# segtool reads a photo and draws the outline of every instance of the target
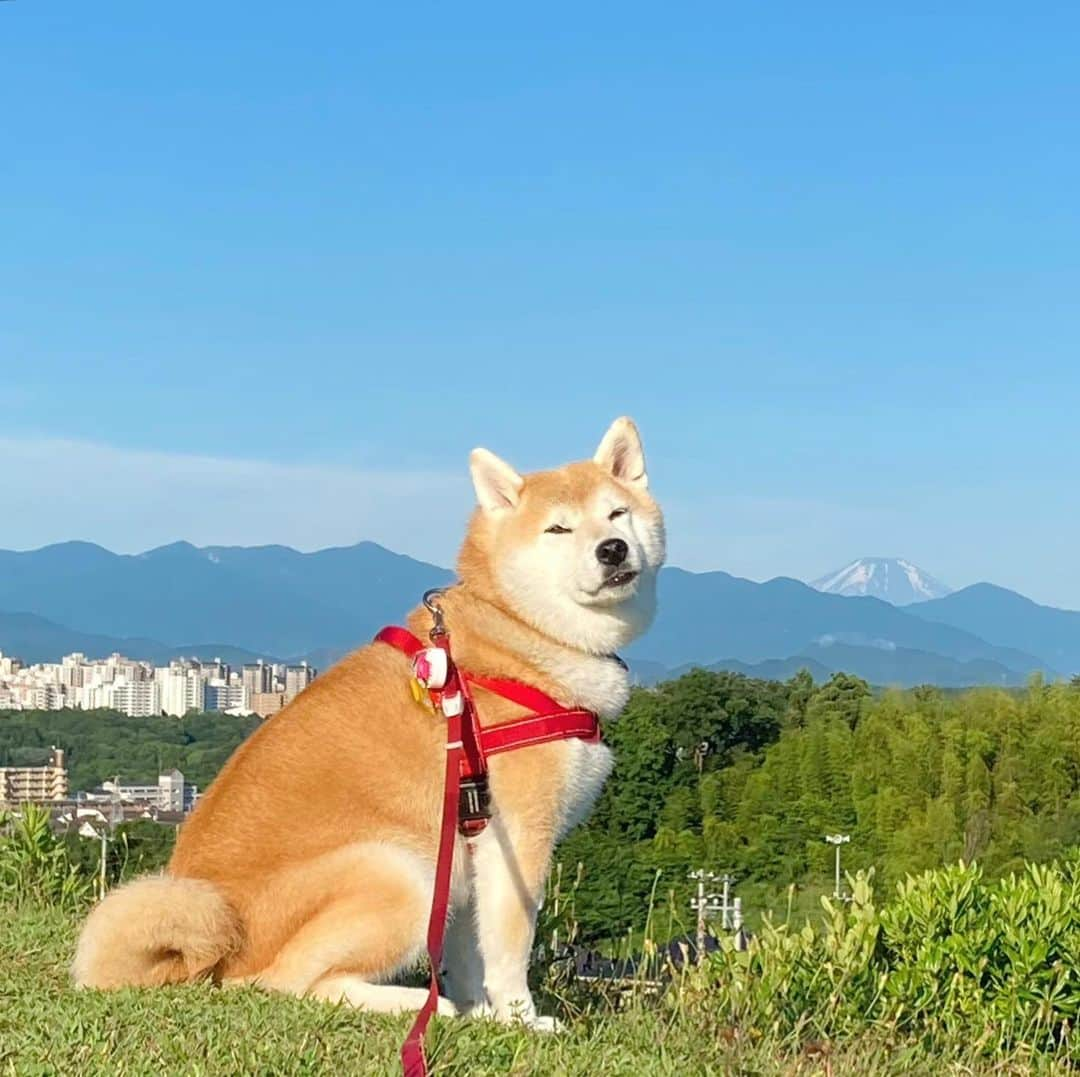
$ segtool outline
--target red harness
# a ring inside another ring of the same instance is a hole
[[[599,718],[591,711],[566,709],[544,693],[519,681],[486,677],[457,670],[450,655],[449,638],[438,615],[429,648],[406,628],[386,627],[374,638],[403,652],[412,662],[414,682],[426,691],[432,704],[445,715],[447,726],[446,759],[443,805],[432,907],[427,932],[427,949],[432,972],[429,993],[403,1045],[401,1056],[404,1077],[426,1077],[427,1068],[423,1045],[425,1030],[438,1005],[438,974],[441,964],[449,898],[451,869],[457,831],[468,839],[477,836],[486,826],[491,814],[487,759],[491,755],[559,740],[580,739],[594,743],[600,740]],[[474,686],[535,712],[527,717],[485,728],[480,726],[472,693]]]

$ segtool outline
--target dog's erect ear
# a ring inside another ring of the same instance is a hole
[[[627,417],[621,417],[614,422],[608,430],[594,456],[594,462],[609,472],[617,479],[630,485],[647,487],[648,481],[643,450],[639,433],[633,421]]]
[[[476,447],[470,455],[470,469],[479,504],[485,511],[495,513],[513,509],[518,503],[524,480],[510,465],[486,449]]]

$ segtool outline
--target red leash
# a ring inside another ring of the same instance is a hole
[[[428,1024],[437,1009],[439,994],[438,975],[442,960],[447,916],[449,912],[451,871],[457,832],[470,839],[484,830],[491,815],[487,773],[487,756],[502,752],[570,738],[598,741],[600,737],[598,717],[590,711],[565,709],[544,693],[520,682],[459,672],[453,662],[441,611],[428,593],[424,602],[436,618],[429,648],[405,628],[386,627],[374,638],[403,652],[411,660],[414,680],[427,694],[437,713],[441,710],[447,722],[446,761],[442,815],[432,904],[427,933],[427,946],[432,975],[427,999],[416,1017],[400,1052],[404,1077],[428,1077],[424,1038]],[[480,726],[470,688],[474,685],[535,712],[531,716],[484,729]]]

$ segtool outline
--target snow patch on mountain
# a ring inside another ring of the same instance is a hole
[[[901,606],[943,597],[951,593],[951,588],[909,561],[899,558],[862,558],[847,565],[812,582],[811,586],[822,592],[846,596],[871,596]]]

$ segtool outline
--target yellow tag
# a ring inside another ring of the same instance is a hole
[[[430,711],[434,711],[434,706],[426,689],[414,676],[410,680],[410,690],[415,702]]]

